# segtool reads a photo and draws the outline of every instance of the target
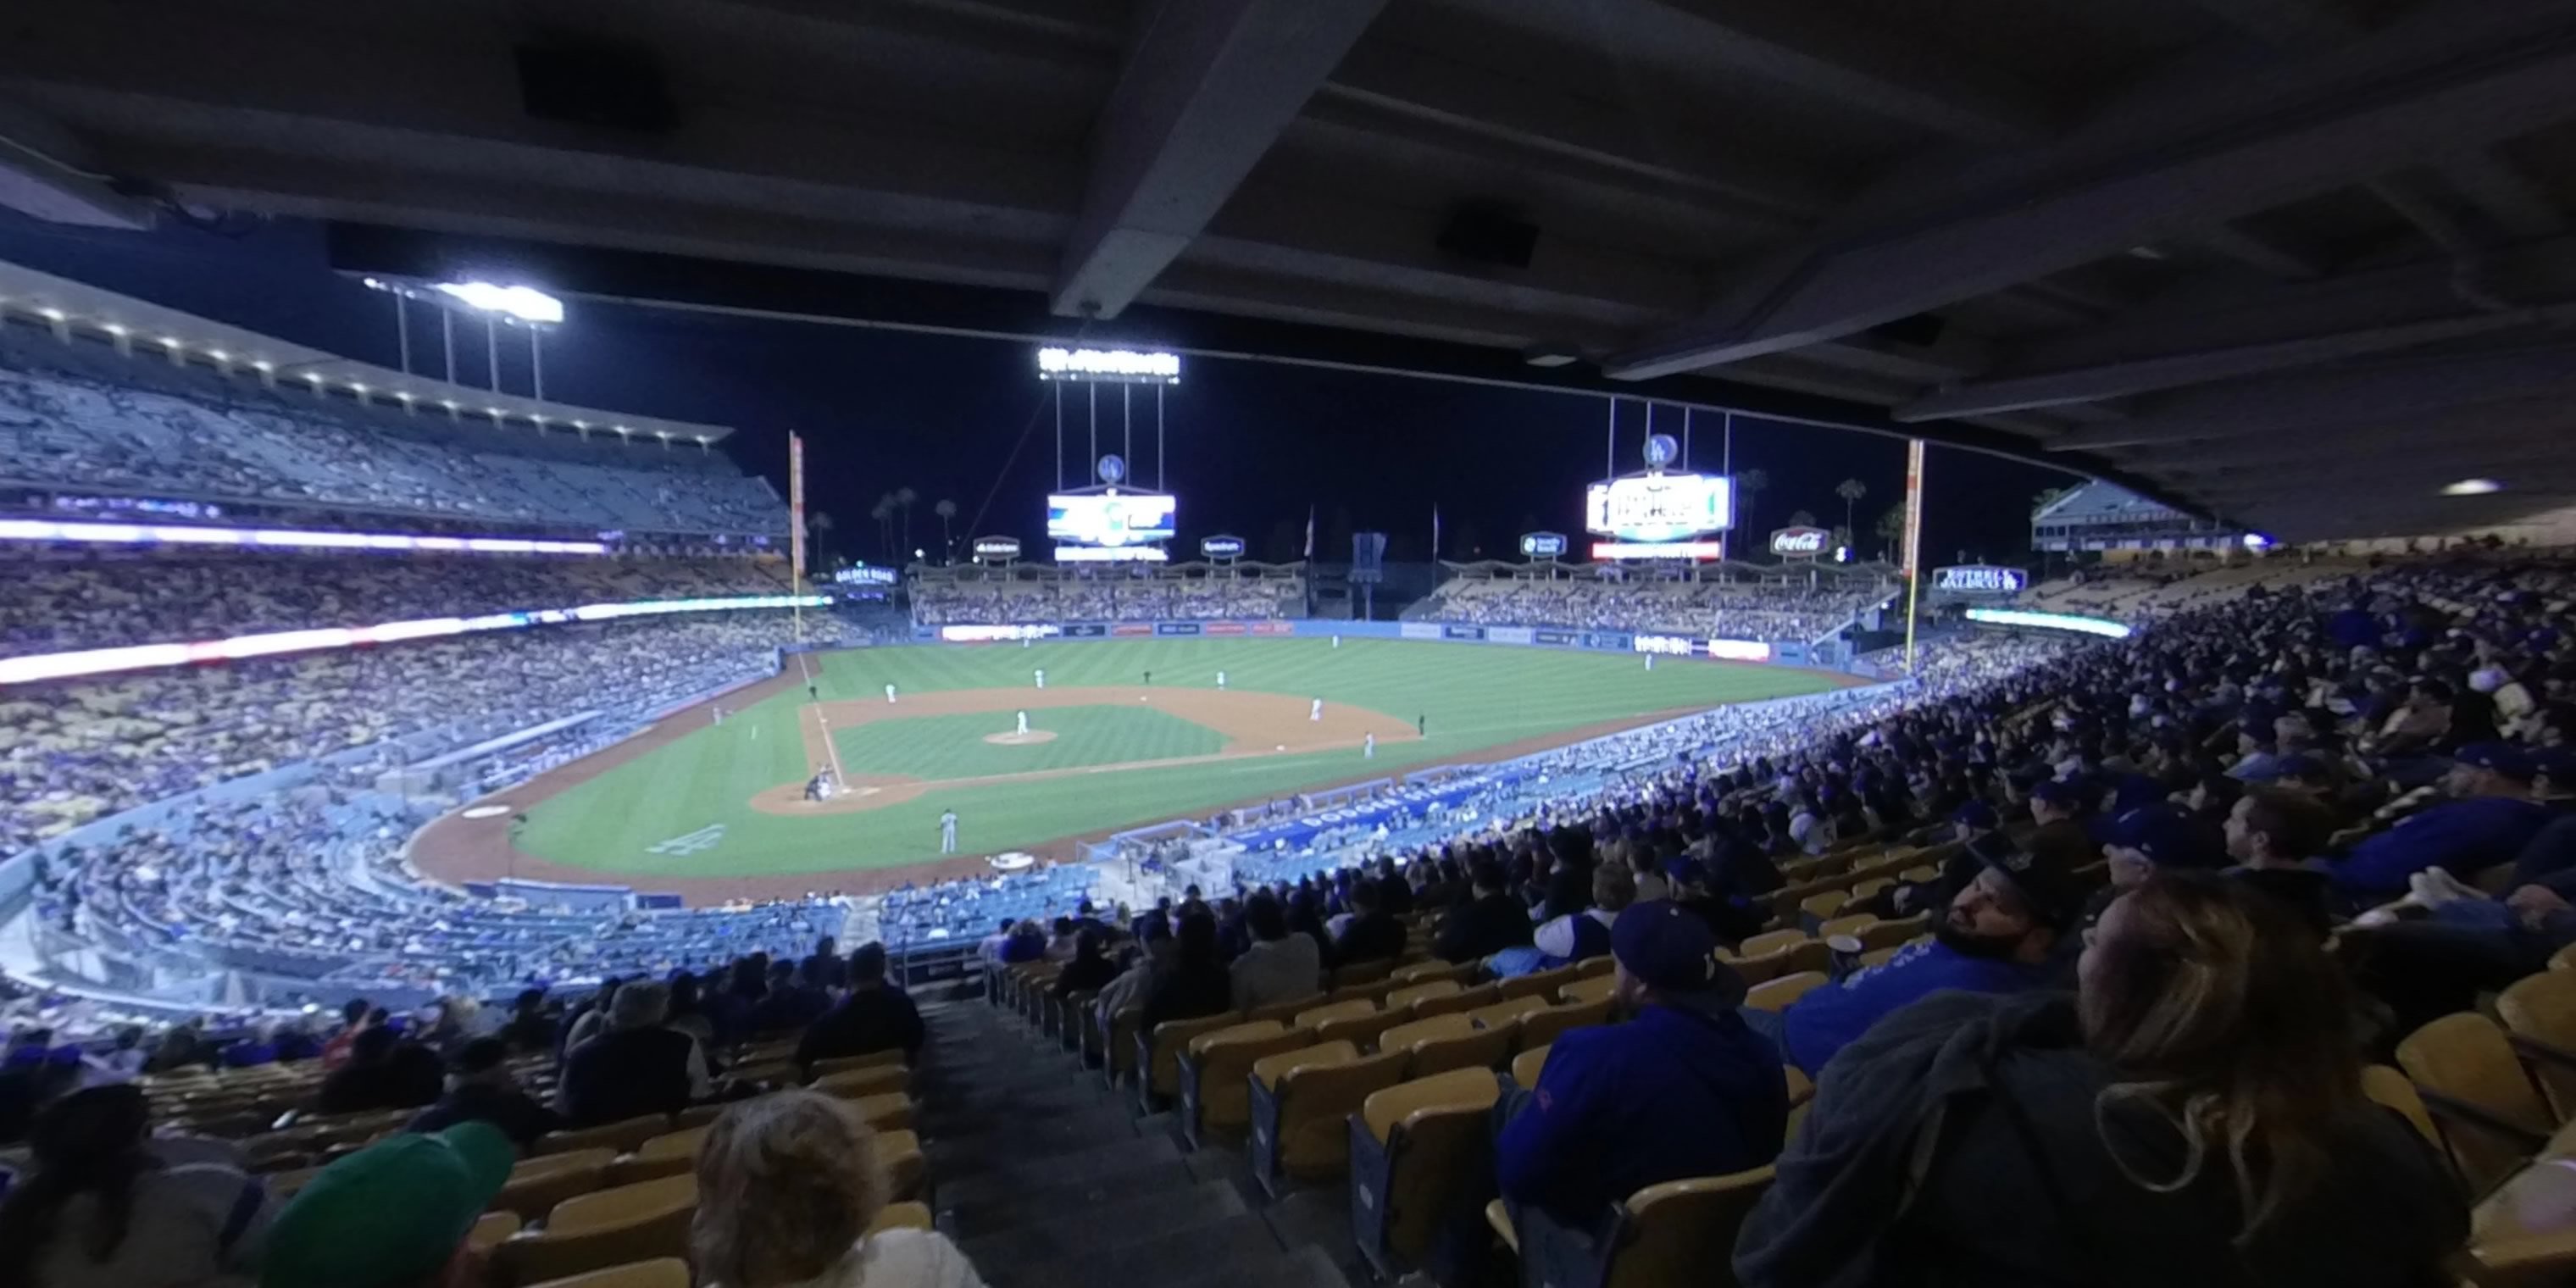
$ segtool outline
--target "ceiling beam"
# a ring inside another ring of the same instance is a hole
[[[2233,224],[2221,223],[2195,235],[2194,240],[2214,251],[2272,277],[2284,280],[2312,280],[2326,275],[2327,266],[2322,260],[2276,239],[2257,234]]]
[[[2137,444],[2289,434],[2404,415],[2432,415],[2460,406],[2576,395],[2576,340],[2487,351],[2422,357],[2215,385],[2171,395],[2152,404],[2131,420],[2076,428],[2045,445],[2052,451],[2088,450]]]
[[[1353,50],[1314,99],[1309,115],[1363,129],[1403,128],[1490,141],[1560,166],[1569,162],[1662,183],[1703,202],[1724,205],[1734,217],[1759,217],[1779,233],[1803,231],[1835,206],[1840,195],[1731,138],[1715,138],[1696,131],[1640,131],[1631,113],[1614,103],[1546,84],[1502,76],[1434,51],[1372,39]]]
[[[1900,409],[1900,419],[1917,421],[2011,409],[2065,405],[2252,375],[2549,323],[2576,302],[2576,237],[2505,248],[2486,259],[2488,290],[2510,289],[2514,307],[2497,311],[2492,295],[2464,299],[2455,266],[2449,260],[2429,260],[2312,283],[2262,287],[2225,296],[2195,295],[2189,308],[2149,311],[2086,331],[2040,338],[2006,353],[1987,376],[1941,390]]]
[[[1940,307],[2421,161],[2576,116],[2576,4],[2566,0],[2494,0],[2465,10],[2449,5],[2269,77],[2143,96],[2056,143],[1931,179],[1947,195],[1919,192],[1910,217],[1811,243],[1755,275],[1704,318],[1613,357],[1612,370],[1624,378],[1649,378],[1788,349]]]
[[[2552,399],[2533,402],[2478,405],[2431,416],[2401,416],[2337,427],[2332,431],[2331,454],[2334,460],[2388,455],[2421,457],[2429,451],[2455,445],[2477,449],[2529,441],[2536,435],[2559,435],[2576,428],[2576,408]],[[2315,438],[2301,434],[2137,446],[2112,453],[2124,467],[2180,478],[2229,467],[2298,467],[2315,464],[2325,452]]]
[[[1114,318],[1202,231],[1379,13],[1387,0],[1165,0],[1151,10],[1093,135],[1091,175],[1050,298],[1056,315]]]
[[[2518,168],[2489,149],[2475,149],[2434,162],[2433,168],[2454,190],[2467,199],[2509,236],[2522,239],[2554,236],[2566,232],[2569,224],[2564,211]]]
[[[1806,0],[1639,0],[1633,3],[1590,6],[1589,21],[1605,29],[1601,39],[1612,48],[1653,50],[1665,60],[1766,81],[1828,98],[1836,105],[1951,138],[1991,146],[2012,146],[2043,137],[2055,129],[2054,110],[2034,93],[2001,76],[1964,71],[1958,51],[1929,50],[1893,31],[1839,17]]]
[[[2197,7],[2267,44],[2283,47],[2331,44],[2359,35],[2362,27],[2328,0],[2191,0]]]

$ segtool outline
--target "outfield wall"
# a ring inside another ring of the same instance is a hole
[[[1846,670],[1854,659],[1847,648],[1796,641],[1768,641],[1544,625],[1508,625],[1432,621],[1358,622],[1319,619],[1244,621],[1221,620],[1167,622],[1064,622],[915,626],[914,640],[923,643],[970,644],[1151,638],[1334,637],[1435,641],[1685,657]]]

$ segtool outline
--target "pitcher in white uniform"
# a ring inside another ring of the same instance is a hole
[[[1022,710],[1017,713],[1016,728],[1017,735],[1023,737],[1027,736],[1029,732],[1029,721],[1026,711]]]

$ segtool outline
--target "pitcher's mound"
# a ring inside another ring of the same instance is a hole
[[[987,735],[982,739],[987,743],[1010,746],[1033,745],[1054,740],[1057,734],[1047,731],[1033,731],[1026,733],[1003,733]]]

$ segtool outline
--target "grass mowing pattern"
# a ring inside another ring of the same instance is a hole
[[[832,731],[845,774],[900,774],[939,780],[1217,754],[1226,740],[1215,730],[1149,707],[1125,708],[1101,705],[1032,710],[1031,731],[1056,734],[1054,740],[1030,745],[998,745],[983,741],[987,735],[1008,732],[1016,726],[1007,712],[874,721]]]
[[[1231,688],[1282,693],[1368,707],[1406,722],[1426,718],[1428,739],[1383,744],[1374,762],[1341,750],[933,790],[919,800],[861,813],[803,818],[760,813],[746,804],[754,793],[807,776],[798,720],[804,693],[787,692],[531,807],[520,843],[529,854],[623,879],[817,872],[895,866],[937,858],[938,814],[954,807],[965,853],[986,854],[1061,837],[1207,812],[1237,801],[1290,794],[1302,787],[1456,760],[1476,750],[1615,719],[1819,691],[1833,682],[1816,673],[1757,665],[1664,659],[1650,672],[1638,656],[1423,641],[1296,639],[1151,639],[1010,646],[857,649],[814,660],[822,698],[880,701],[889,681],[904,691],[1033,688],[1033,670],[1044,667],[1050,686],[1137,684],[1150,669],[1155,687],[1211,687],[1222,668]],[[920,774],[952,753],[1044,751],[1046,747],[1002,748],[980,740],[1008,726],[975,716],[955,736],[968,747],[939,746],[928,736],[878,771]],[[720,843],[688,855],[654,854],[650,846],[716,824],[726,828]],[[1112,762],[1153,758],[1142,743],[1107,756]]]

